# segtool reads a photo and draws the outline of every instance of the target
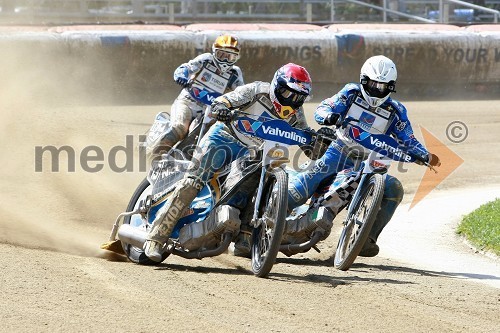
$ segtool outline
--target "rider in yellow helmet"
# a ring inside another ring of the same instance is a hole
[[[212,100],[207,100],[207,90],[213,96],[218,96],[233,90],[237,87],[244,84],[243,75],[241,69],[234,65],[240,56],[240,44],[237,38],[231,35],[222,35],[217,37],[212,46],[212,53],[203,53],[188,62],[181,65],[174,71],[174,81],[183,87],[181,92],[172,105],[170,115],[170,127],[164,136],[158,149],[152,153],[158,154],[167,150],[187,135],[191,123],[195,118],[199,117],[203,114],[206,107],[211,104]]]

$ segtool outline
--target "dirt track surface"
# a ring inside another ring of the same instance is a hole
[[[51,106],[33,102],[25,95],[15,100],[3,100],[0,128],[2,165],[1,177],[0,222],[0,331],[9,332],[105,332],[152,332],[175,329],[180,332],[456,332],[500,332],[500,261],[475,252],[452,232],[460,216],[499,195],[498,154],[500,146],[500,111],[498,101],[466,102],[418,102],[406,103],[418,137],[418,124],[432,133],[464,159],[464,164],[412,210],[407,210],[424,170],[417,165],[398,175],[404,184],[406,196],[395,217],[380,238],[381,254],[374,258],[358,258],[351,270],[344,272],[332,268],[332,257],[338,236],[337,229],[319,247],[322,253],[310,252],[289,258],[280,255],[268,279],[258,279],[251,274],[249,260],[235,257],[230,253],[212,259],[194,260],[172,257],[159,267],[142,267],[100,250],[100,244],[106,241],[115,218],[125,207],[132,192],[144,175],[134,164],[134,172],[113,173],[106,160],[102,171],[94,173],[83,171],[78,159],[85,146],[100,146],[107,160],[113,146],[126,144],[126,135],[134,135],[134,146],[138,135],[145,132],[161,106],[84,107],[67,104]],[[50,172],[50,158],[43,158],[43,172],[35,172],[35,146],[72,146],[76,156],[75,172],[67,172],[67,164],[62,160],[60,172]],[[453,120],[462,120],[469,127],[469,137],[462,144],[451,144],[445,134],[446,127]],[[310,103],[306,109],[312,112],[314,105]],[[116,165],[124,166],[123,157]]]

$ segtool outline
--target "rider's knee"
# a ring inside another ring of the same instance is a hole
[[[170,136],[174,141],[175,139],[174,143],[178,142],[186,137],[188,132],[188,128],[183,124],[179,123],[174,123],[173,125],[172,123],[169,133]]]
[[[385,184],[384,195],[384,199],[387,200],[395,202],[398,204],[402,201],[404,194],[404,190],[402,184],[396,177],[390,176],[388,174]]]

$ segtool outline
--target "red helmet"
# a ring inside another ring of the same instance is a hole
[[[287,119],[296,113],[310,94],[312,86],[311,81],[311,77],[305,68],[301,66],[292,63],[288,63],[277,70],[271,83],[270,90],[270,97],[276,112],[280,118]]]

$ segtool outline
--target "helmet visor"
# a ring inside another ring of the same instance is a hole
[[[394,90],[394,85],[390,83],[373,81],[374,80],[368,80],[364,85],[365,90],[370,96],[380,98],[386,97],[390,92]]]
[[[307,97],[308,96],[304,94],[300,94],[287,88],[288,87],[277,87],[275,93],[278,100],[282,105],[286,105],[294,107],[299,107],[303,104]]]
[[[218,61],[222,62],[231,63],[235,63],[238,59],[239,55],[240,54],[221,49],[216,49],[214,53],[214,55]]]

